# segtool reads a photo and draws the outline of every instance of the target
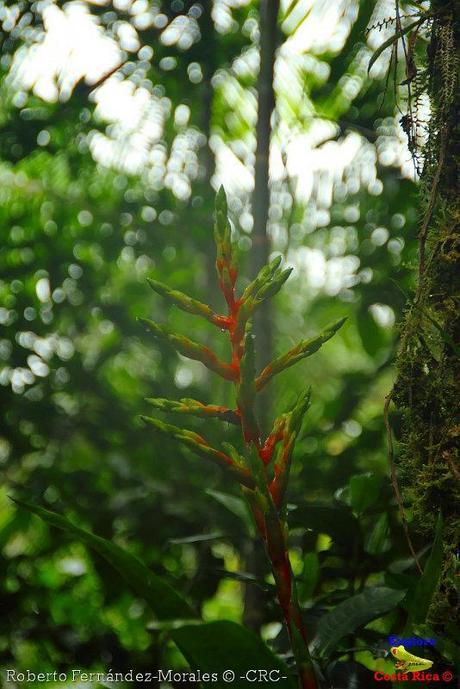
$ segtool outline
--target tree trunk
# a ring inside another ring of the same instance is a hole
[[[199,188],[204,200],[203,209],[203,226],[206,232],[205,247],[205,270],[206,294],[213,295],[216,277],[215,264],[215,247],[212,238],[212,233],[206,222],[206,218],[211,216],[210,210],[214,203],[214,195],[212,191],[211,182],[215,169],[215,157],[210,145],[212,122],[212,112],[214,91],[212,81],[217,65],[217,44],[214,25],[212,17],[212,0],[203,0],[202,32],[206,39],[204,54],[203,71],[202,130],[206,140],[201,159],[204,169],[203,181]]]
[[[267,232],[267,225],[270,207],[269,162],[271,131],[271,120],[275,105],[275,96],[273,83],[275,56],[277,41],[277,21],[279,9],[279,0],[261,0],[260,9],[260,66],[257,84],[258,112],[256,131],[255,183],[252,203],[254,224],[252,234],[251,271],[253,276],[267,263],[270,252],[270,242]],[[266,363],[271,358],[272,346],[272,323],[270,309],[270,300],[266,300],[256,316],[254,324],[259,361],[259,365]]]
[[[267,226],[270,204],[269,171],[269,162],[271,131],[271,119],[275,105],[275,97],[273,83],[275,56],[277,41],[277,23],[279,8],[279,0],[261,0],[259,25],[260,35],[260,66],[257,84],[258,116],[256,128],[256,147],[255,180],[252,204],[254,224],[252,234],[252,244],[250,272],[253,277],[267,263],[270,251],[270,242],[267,232]],[[270,300],[266,300],[256,315],[254,323],[254,333],[256,340],[256,364],[259,371],[272,357],[272,322]],[[245,589],[244,608],[244,623],[252,629],[258,631],[263,623],[265,603],[265,597],[260,589],[252,585],[247,585]],[[260,578],[264,576],[267,570],[264,552],[255,544],[250,544],[246,557],[246,567],[251,573]],[[261,428],[267,430],[269,406],[265,395],[258,409]]]
[[[449,625],[460,605],[455,582],[455,550],[459,540],[458,507],[460,503],[458,449],[460,430],[459,402],[460,398],[460,327],[459,306],[460,284],[460,219],[458,165],[460,161],[459,110],[460,3],[456,0],[433,0],[431,6],[433,16],[430,41],[427,52],[426,72],[431,108],[428,140],[424,150],[424,165],[420,188],[419,275],[415,296],[408,309],[401,336],[397,378],[393,394],[394,401],[403,414],[402,449],[397,467],[403,496],[413,513],[412,531],[426,536],[433,533],[435,521],[441,509],[446,523],[444,535],[445,555],[440,585],[429,613],[429,620],[439,631]]]

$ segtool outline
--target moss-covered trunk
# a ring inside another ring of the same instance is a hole
[[[458,458],[460,382],[459,352],[460,348],[460,246],[459,225],[460,221],[458,165],[460,159],[459,116],[460,1],[432,0],[431,11],[433,16],[424,77],[431,105],[428,140],[424,152],[424,165],[420,189],[419,268],[417,291],[408,307],[401,335],[401,343],[398,359],[398,374],[392,398],[403,414],[403,434],[397,469],[403,496],[413,515],[411,530],[423,536],[433,533],[435,520],[440,508],[446,520],[444,568],[439,589],[430,611],[430,619],[433,624],[446,626],[459,610],[458,573],[458,559],[455,555],[459,540],[460,471]]]

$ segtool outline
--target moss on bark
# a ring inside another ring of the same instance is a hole
[[[431,107],[428,137],[423,153],[424,164],[420,190],[419,272],[417,289],[413,300],[408,306],[401,334],[401,344],[397,360],[398,372],[392,398],[403,415],[402,435],[397,470],[404,501],[410,508],[412,516],[411,530],[425,536],[433,533],[435,521],[441,508],[446,522],[444,567],[439,588],[429,613],[430,621],[439,628],[447,625],[460,610],[458,547],[460,532],[459,510],[460,500],[460,473],[458,443],[460,435],[460,312],[460,189],[458,173],[460,159],[459,76],[460,52],[460,2],[433,0],[431,7],[432,16],[426,64],[423,69],[423,76]]]

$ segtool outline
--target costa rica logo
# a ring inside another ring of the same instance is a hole
[[[404,672],[409,672],[420,671],[430,669],[433,665],[433,661],[415,655],[407,651],[403,645],[391,647],[390,651],[396,660],[395,668]]]

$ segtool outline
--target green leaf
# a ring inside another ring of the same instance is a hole
[[[240,426],[240,421],[238,415],[232,410],[226,407],[215,405],[205,404],[197,400],[189,398],[182,398],[179,400],[171,400],[163,398],[146,398],[145,401],[157,409],[166,412],[195,415],[200,418],[215,418],[225,422]]]
[[[382,43],[372,55],[369,61],[368,70],[368,74],[376,61],[384,51],[402,37],[424,21],[425,18],[419,18],[414,22],[403,28],[397,31],[388,39]]]
[[[296,32],[308,18],[312,12],[313,8],[312,6],[305,8],[303,3],[299,3],[298,0],[294,0],[286,10],[286,14],[282,18],[282,27],[285,34],[291,36],[295,34]],[[300,13],[298,10],[300,5]]]
[[[405,591],[391,589],[386,587],[373,587],[351,597],[324,615],[319,622],[316,636],[313,642],[313,653],[322,657],[328,656],[342,638],[355,632],[358,628],[383,615],[398,605],[405,596]]]
[[[368,311],[363,313],[360,313],[356,321],[357,328],[359,333],[362,345],[368,355],[374,358],[380,350],[387,345],[386,333],[384,329],[378,326],[374,319]]]
[[[388,517],[387,513],[383,513],[379,517],[368,537],[365,546],[365,550],[372,555],[377,556],[382,554],[389,548],[388,535],[389,530]]]
[[[141,415],[140,417],[145,423],[154,427],[157,431],[166,436],[174,439],[199,456],[211,461],[227,471],[227,473],[247,487],[252,488],[254,484],[253,480],[246,468],[238,465],[231,457],[220,451],[208,445],[204,438],[195,433],[161,421],[158,419]]]
[[[260,435],[257,419],[255,413],[255,407],[254,403],[256,394],[255,381],[255,362],[254,339],[251,324],[247,323],[244,341],[244,352],[240,362],[240,375],[237,398],[237,405],[241,415],[241,421],[244,437],[247,442],[258,442]]]
[[[150,319],[144,318],[138,318],[139,322],[143,323],[155,338],[168,344],[176,350],[180,354],[190,359],[199,361],[211,370],[222,376],[226,380],[235,380],[235,371],[230,365],[220,360],[210,348],[193,341],[187,337],[174,332],[165,325],[161,325]]]
[[[303,572],[299,582],[298,583],[298,589],[301,599],[306,600],[312,597],[320,577],[320,564],[318,554],[315,552],[307,552],[304,557],[303,564]]]
[[[215,540],[223,538],[223,533],[220,531],[214,531],[214,532],[198,534],[180,538],[171,538],[167,541],[172,545],[190,544],[195,543],[206,542]]]
[[[253,686],[254,682],[239,678],[249,670],[257,668],[276,672],[276,678],[286,678],[276,682],[276,686],[288,689],[294,689],[294,685],[286,666],[264,643],[261,639],[245,628],[233,622],[222,621],[203,624],[197,621],[197,616],[186,600],[161,578],[154,574],[136,557],[113,543],[78,527],[61,515],[15,498],[18,505],[38,516],[50,525],[75,535],[81,541],[104,557],[124,578],[134,593],[147,602],[160,622],[168,623],[164,627],[171,631],[171,636],[178,647],[191,666],[204,672],[219,672],[218,680],[212,684],[218,689],[229,685],[222,680],[222,670],[229,669],[235,671],[235,680],[231,685],[237,689],[246,689]],[[181,624],[180,628],[176,629],[176,624]]]
[[[176,619],[191,620],[197,617],[196,613],[187,601],[168,583],[163,579],[149,570],[138,558],[114,543],[80,528],[61,515],[43,508],[14,498],[14,500],[19,506],[33,513],[52,526],[70,533],[74,535],[86,545],[93,549],[109,562],[124,578],[135,594],[149,605],[159,620],[172,620]]]
[[[443,542],[442,538],[443,524],[443,519],[441,514],[439,514],[436,527],[434,541],[430,555],[425,565],[423,573],[419,579],[413,591],[408,594],[407,601],[407,606],[409,613],[406,629],[409,632],[413,625],[424,623],[435,591],[437,587],[441,571],[443,559]]]
[[[369,472],[365,474],[360,474],[352,476],[349,482],[350,494],[349,492],[350,503],[352,507],[357,514],[361,514],[376,502],[380,494],[382,481],[382,477],[378,476]]]
[[[212,489],[206,489],[206,494],[212,497],[229,511],[243,521],[247,527],[250,534],[254,534],[254,525],[246,502],[240,497]]]
[[[394,573],[387,571],[384,576],[384,584],[391,588],[398,589],[402,589],[406,591],[410,590],[414,586],[417,579],[415,575],[406,574],[400,573]]]
[[[282,20],[283,20],[287,19],[288,15],[293,11],[298,3],[298,0],[290,0],[290,1],[284,11],[284,15],[282,15]]]
[[[212,322],[215,316],[215,314],[209,306],[177,290],[174,290],[167,285],[151,278],[147,278],[148,283],[154,291],[182,310],[191,314],[201,316]]]
[[[259,391],[276,375],[306,358],[311,356],[315,353],[339,331],[348,318],[344,317],[334,323],[330,324],[323,332],[316,336],[306,340],[301,341],[287,352],[281,356],[275,359],[264,368],[256,380],[256,389]]]
[[[217,673],[219,679],[211,684],[217,689],[225,689],[230,685],[222,679],[222,673],[225,669],[235,673],[235,680],[230,684],[235,689],[248,689],[261,682],[254,682],[254,675],[245,676],[248,671],[261,669],[274,672],[272,679],[266,686],[275,686],[281,689],[294,689],[293,681],[285,665],[264,643],[261,639],[252,632],[236,623],[228,621],[218,621],[196,626],[192,625],[185,626],[172,632],[172,638],[181,650],[192,669],[198,669],[204,672]]]

